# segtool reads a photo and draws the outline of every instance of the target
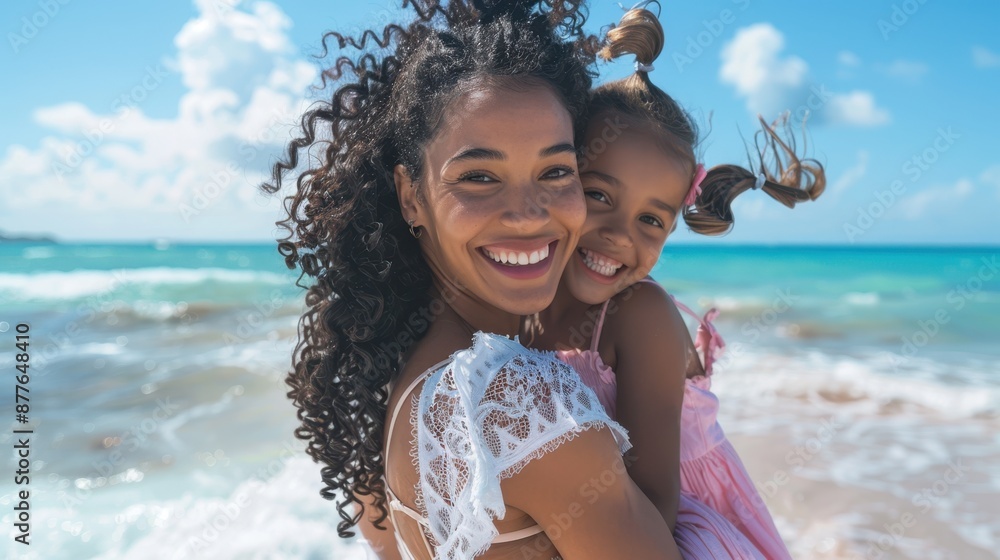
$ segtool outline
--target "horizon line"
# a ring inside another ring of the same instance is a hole
[[[851,248],[864,249],[887,248],[971,248],[982,249],[995,248],[1000,249],[1000,243],[981,243],[959,242],[936,243],[926,242],[904,243],[879,242],[863,243],[813,242],[765,242],[761,241],[747,242],[716,242],[706,240],[697,242],[682,241],[667,244],[664,248],[671,247],[696,247],[701,248],[724,247],[810,248]],[[51,238],[47,240],[0,240],[0,246],[31,245],[140,245],[258,245],[278,244],[278,240],[233,240],[229,239],[209,240],[172,240],[163,238],[145,239],[126,239],[60,240]]]

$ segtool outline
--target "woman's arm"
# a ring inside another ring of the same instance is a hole
[[[616,360],[617,392],[617,419],[628,431],[633,447],[626,456],[629,475],[656,507],[672,531],[675,527],[680,491],[680,423],[690,343],[690,336],[681,316],[670,297],[660,286],[649,283],[639,283],[617,297],[609,307],[607,324],[604,330],[606,341],[614,343]]]
[[[588,429],[541,457],[530,462],[517,474],[501,483],[503,494],[507,503],[526,512],[542,526],[563,560],[605,560],[609,558],[631,558],[647,560],[680,560],[681,556],[670,530],[653,505],[628,475],[622,456],[609,429]]]
[[[377,511],[372,502],[372,496],[363,496],[355,494],[356,498],[365,503],[365,511],[357,525],[362,535],[379,560],[402,560],[396,543],[391,519],[387,517],[382,523],[386,530],[378,529],[373,523]],[[355,503],[355,512],[361,509]]]

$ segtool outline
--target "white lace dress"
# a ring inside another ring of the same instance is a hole
[[[622,454],[630,448],[627,431],[608,416],[594,392],[584,383],[573,369],[550,353],[525,348],[515,339],[479,332],[474,335],[472,347],[456,352],[449,359],[424,372],[410,387],[426,377],[411,416],[414,438],[411,456],[419,473],[415,511],[401,504],[389,489],[390,510],[403,511],[423,524],[428,550],[436,560],[471,560],[502,539],[492,521],[503,518],[506,510],[499,482],[519,472],[525,465],[593,426],[610,428]],[[397,535],[403,557],[414,557]],[[406,393],[398,401],[406,402]]]

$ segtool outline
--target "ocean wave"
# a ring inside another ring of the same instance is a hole
[[[202,268],[198,269],[163,267],[150,267],[131,269],[126,268],[111,270],[78,270],[67,272],[46,272],[30,274],[0,273],[0,299],[16,302],[49,302],[72,301],[94,296],[101,296],[106,299],[114,299],[128,293],[150,293],[174,286],[183,288],[209,283],[231,285],[262,286],[289,286],[294,284],[295,277],[267,271],[237,270],[221,268]]]
[[[86,486],[86,480],[76,482],[80,490],[64,489],[71,496],[102,494],[102,499],[85,499],[77,502],[77,507],[69,507],[57,497],[62,493],[51,479],[40,478],[39,485],[44,488],[32,506],[37,519],[47,520],[47,526],[41,526],[48,538],[32,541],[33,547],[18,558],[55,560],[89,558],[105,560],[207,558],[226,560],[249,558],[300,559],[309,558],[336,558],[340,560],[376,560],[376,556],[359,537],[344,539],[337,538],[336,525],[340,521],[334,503],[321,498],[320,468],[293,443],[239,484],[232,484],[233,473],[219,468],[208,469],[187,481],[183,490],[167,488],[159,492],[173,497],[162,499],[147,494],[137,501],[133,490],[107,484],[92,488]],[[141,484],[146,492],[151,492],[149,485],[179,483],[174,478],[157,482],[154,477],[145,477]],[[10,523],[10,514],[4,514],[2,521]]]
[[[753,406],[772,403],[779,397],[786,403],[798,402],[807,407],[841,413],[848,411],[863,415],[899,414],[932,415],[942,418],[1000,418],[1000,369],[996,363],[974,359],[944,362],[930,357],[903,357],[890,352],[876,351],[859,352],[854,355],[831,354],[817,350],[764,350],[735,345],[720,361],[717,375],[713,377],[713,387],[724,401],[733,401],[732,406]]]
[[[194,497],[189,493],[179,499],[164,501],[149,501],[129,507],[115,515],[115,519],[128,527],[126,531],[141,533],[135,540],[110,543],[99,559],[212,557],[222,560],[254,557],[282,559],[317,558],[336,558],[346,560],[373,560],[377,557],[358,538],[347,540],[336,537],[336,525],[339,520],[334,504],[320,497],[321,484],[319,467],[301,451],[272,461],[282,471],[272,476],[270,464],[258,474],[240,484],[226,497]]]
[[[54,248],[46,246],[34,246],[25,248],[22,252],[22,258],[28,260],[52,258],[56,253]]]
[[[878,304],[880,302],[880,298],[879,294],[871,292],[851,292],[846,294],[842,298],[843,301],[849,304],[859,306],[870,306]]]

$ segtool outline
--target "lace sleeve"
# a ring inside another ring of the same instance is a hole
[[[420,504],[426,512],[436,547],[436,558],[454,560],[472,558],[486,551],[497,534],[493,520],[505,516],[505,507],[500,489],[500,481],[517,473],[533,459],[540,457],[587,429],[598,426],[610,427],[622,454],[630,448],[627,431],[608,417],[594,392],[581,381],[575,371],[551,354],[526,349],[517,342],[498,335],[476,333],[472,347],[454,354],[450,364],[430,375],[421,392],[416,421]]]

